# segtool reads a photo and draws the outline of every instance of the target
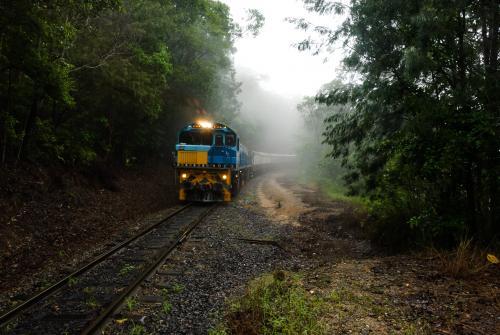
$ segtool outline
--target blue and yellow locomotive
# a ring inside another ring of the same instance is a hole
[[[230,201],[239,191],[252,172],[252,156],[242,144],[236,132],[223,124],[201,121],[186,126],[179,132],[176,147],[176,173],[179,183],[179,200],[210,202],[215,201]]]

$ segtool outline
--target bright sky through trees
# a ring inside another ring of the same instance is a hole
[[[293,45],[307,36],[304,32],[296,30],[293,24],[285,21],[286,17],[303,17],[311,21],[331,26],[331,18],[326,18],[307,12],[302,1],[292,0],[248,0],[244,1],[238,0],[222,0],[231,7],[231,12],[235,21],[244,25],[246,16],[246,10],[250,8],[258,9],[265,17],[265,24],[260,33],[255,39],[248,35],[236,42],[237,51],[234,57],[237,73],[248,72],[257,75],[262,88],[284,96],[295,96],[314,95],[321,86],[335,77],[335,71],[339,68],[342,51],[329,55],[326,64],[324,55],[314,56],[306,52],[299,52]],[[342,22],[342,18],[338,17],[337,25]]]

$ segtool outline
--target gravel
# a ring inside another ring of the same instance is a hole
[[[21,302],[29,298],[40,291],[63,278],[109,249],[134,235],[140,230],[153,224],[162,219],[180,207],[181,206],[173,206],[146,216],[143,219],[136,221],[133,227],[128,227],[119,233],[108,237],[107,243],[100,243],[71,254],[71,259],[66,263],[48,259],[44,271],[31,273],[28,269],[26,272],[32,274],[28,277],[24,277],[18,278],[14,288],[0,292],[0,311],[6,311]]]
[[[253,195],[257,180],[253,180],[235,202],[219,207],[197,227],[188,240],[174,252],[156,274],[151,277],[135,295],[134,300],[138,302],[133,308],[124,307],[106,329],[107,334],[127,334],[138,324],[143,326],[146,334],[206,334],[221,318],[227,299],[242,293],[247,283],[252,279],[264,273],[280,269],[292,269],[297,270],[303,267],[301,260],[276,245],[248,243],[239,239],[268,240],[279,239],[289,228],[285,225],[273,222],[257,209],[257,202]],[[115,322],[126,319],[126,322]]]

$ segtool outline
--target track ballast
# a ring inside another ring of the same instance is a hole
[[[213,209],[216,205],[202,206],[187,205],[173,212],[164,219],[140,232],[133,237],[119,244],[47,289],[2,315],[0,319],[1,326],[0,330],[2,334],[91,334],[99,330],[116,311],[130,294],[152,273],[161,265],[167,257]]]

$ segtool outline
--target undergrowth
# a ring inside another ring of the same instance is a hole
[[[326,179],[322,180],[318,180],[318,184],[321,190],[326,194],[329,199],[348,202],[365,208],[367,203],[365,199],[359,196],[347,195],[348,192],[346,188],[333,181]]]
[[[489,254],[475,245],[473,243],[471,239],[463,239],[453,251],[439,250],[435,248],[431,248],[430,251],[431,255],[435,258],[440,269],[445,274],[455,278],[465,278],[477,274],[490,266],[497,265],[498,263],[496,256]]]
[[[282,271],[278,271],[273,274],[266,274],[254,280],[250,283],[244,296],[236,299],[231,302],[225,317],[225,322],[210,332],[211,335],[234,334],[323,334],[327,334],[327,327],[323,317],[328,309],[324,300],[310,293],[303,286],[299,275],[291,275]]]
[[[348,191],[346,187],[342,185],[339,181],[323,177],[319,176],[299,176],[299,182],[308,185],[312,184],[317,187],[331,200],[342,201],[355,204],[362,207],[366,207],[366,199],[359,196],[347,195]]]

